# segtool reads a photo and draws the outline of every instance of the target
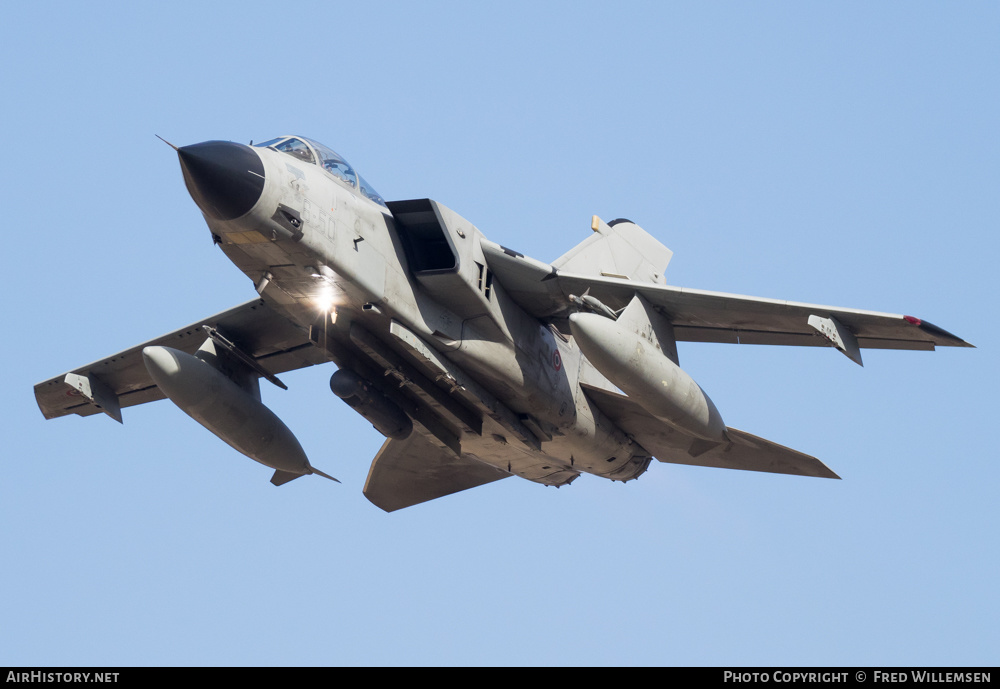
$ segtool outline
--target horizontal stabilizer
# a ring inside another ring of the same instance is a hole
[[[727,434],[734,442],[713,453],[705,453],[711,457],[711,463],[699,461],[698,465],[715,467],[836,479],[841,479],[819,459],[737,429],[727,428]]]
[[[416,432],[404,439],[387,439],[372,463],[363,493],[374,504],[385,511],[390,512],[505,478],[510,475],[487,464],[458,455],[434,445]]]
[[[725,434],[731,442],[712,443],[695,440],[645,411],[638,403],[626,396],[585,384],[586,393],[601,411],[661,462],[721,468],[839,479],[838,475],[816,458],[733,428],[727,428]]]

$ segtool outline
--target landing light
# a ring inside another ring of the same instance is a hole
[[[311,266],[306,266],[306,270],[315,281],[316,291],[312,299],[315,306],[323,313],[330,313],[332,322],[335,322],[335,307],[338,296],[341,292],[335,282],[336,274],[328,267],[321,264],[318,268]]]
[[[333,288],[328,285],[322,285],[319,290],[319,291],[313,299],[313,303],[324,313],[330,313],[335,308],[335,296]]]

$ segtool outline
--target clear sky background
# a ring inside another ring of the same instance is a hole
[[[0,492],[0,665],[402,664],[995,665],[999,659],[997,257],[1000,252],[1000,8],[987,2],[440,3],[290,2],[278,3],[14,3],[4,8],[0,120],[6,139],[0,170],[4,247],[2,446]],[[513,478],[388,516],[360,493],[381,436],[328,391],[332,365],[284,375],[289,392],[264,385],[265,402],[295,431],[313,463],[344,482],[306,478],[275,489],[268,470],[234,452],[166,401],[125,410],[123,427],[103,416],[44,421],[33,400],[33,384],[252,298],[252,285],[217,249],[184,187],[176,157],[154,134],[181,145],[211,139],[261,141],[288,132],[310,136],[340,151],[388,199],[434,197],[506,246],[549,262],[588,236],[591,215],[631,218],[676,252],[666,277],[674,285],[916,315],[956,333],[979,348],[915,352],[866,351],[862,369],[832,349],[681,344],[680,362],[712,397],[728,424],[817,456],[844,478],[832,481],[658,464],[628,485],[586,476],[559,491]]]

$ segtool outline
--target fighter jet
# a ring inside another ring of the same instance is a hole
[[[363,494],[380,509],[394,511],[514,475],[547,486],[565,486],[584,473],[622,482],[640,477],[654,458],[661,462],[839,479],[821,460],[728,426],[710,398],[680,366],[677,341],[833,347],[860,365],[864,348],[922,350],[971,344],[916,317],[680,288],[667,285],[664,274],[673,253],[632,221],[592,219],[590,235],[550,265],[489,240],[466,219],[431,198],[386,202],[352,165],[330,148],[302,136],[283,136],[253,146],[216,140],[175,148],[187,190],[203,214],[213,241],[254,284],[255,299],[36,385],[34,395],[45,418],[103,413],[122,423],[122,408],[166,398],[239,452],[275,470],[270,481],[278,486],[309,473],[333,479],[312,465],[291,430],[261,402],[260,379],[283,388],[280,373],[333,361],[330,389],[387,438],[370,466]]]

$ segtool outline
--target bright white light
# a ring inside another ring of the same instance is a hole
[[[320,286],[316,295],[313,299],[315,305],[324,313],[329,313],[334,308],[335,302],[335,294],[332,287],[324,284],[325,285]]]
[[[338,300],[343,294],[336,284],[336,275],[328,266],[321,265],[317,268],[307,265],[307,269],[315,280],[315,291],[311,301],[324,314],[331,313],[331,322],[335,322],[336,315],[335,310]]]

